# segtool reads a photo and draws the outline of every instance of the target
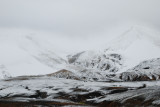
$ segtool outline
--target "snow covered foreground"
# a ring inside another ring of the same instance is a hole
[[[131,106],[136,103],[137,107],[146,106],[152,106],[156,107],[160,106],[159,100],[160,98],[159,93],[160,95],[160,81],[146,82],[116,82],[112,83],[106,82],[87,82],[75,80],[67,79],[59,79],[52,77],[45,76],[41,77],[30,77],[24,76],[6,80],[1,80],[0,83],[0,104],[7,104],[19,102],[19,104],[25,104],[25,106],[30,104],[48,106],[55,105],[60,106],[69,105],[98,106],[105,107],[106,105],[115,104],[110,107],[117,107],[122,104],[125,107]]]

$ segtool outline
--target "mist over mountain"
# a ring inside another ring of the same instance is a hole
[[[0,85],[0,107],[26,107],[41,106],[50,107],[54,106],[59,107],[68,107],[72,106],[85,107],[95,106],[100,107],[160,107],[160,47],[160,0],[85,0],[0,0]]]
[[[71,65],[82,67],[80,70],[87,69],[85,68],[93,69],[99,71],[106,71],[107,74],[111,71],[116,72],[123,72],[137,65],[142,61],[160,57],[160,41],[159,32],[152,27],[136,25],[130,26],[126,25],[123,29],[123,31],[121,27],[121,32],[111,33],[110,31],[110,35],[114,35],[114,37],[108,39],[108,37],[102,37],[103,41],[98,41],[97,45],[92,37],[89,41],[76,38],[70,39],[64,38],[62,39],[56,35],[49,33],[27,30],[9,29],[1,30],[1,35],[0,37],[1,41],[0,45],[1,49],[0,58],[1,58],[0,63],[6,66],[8,70],[13,76],[24,75],[34,75],[52,73],[62,69],[66,69],[70,70],[73,68],[67,67]],[[88,45],[90,44],[94,44],[94,46]],[[74,61],[70,63],[71,59]]]

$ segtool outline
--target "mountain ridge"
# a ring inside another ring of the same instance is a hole
[[[13,36],[13,38],[9,33],[9,36],[2,35],[0,37],[4,41],[1,41],[0,46],[1,51],[0,56],[1,60],[0,61],[1,64],[5,65],[9,72],[15,74],[12,76],[29,75],[34,75],[38,73],[37,75],[42,74],[47,74],[56,72],[60,70],[65,69],[76,72],[76,71],[80,72],[86,69],[95,71],[102,72],[118,73],[123,72],[137,65],[142,61],[160,57],[160,40],[159,33],[154,30],[147,27],[138,26],[134,26],[126,30],[119,36],[112,40],[107,44],[105,49],[83,51],[76,54],[69,55],[65,54],[69,61],[67,61],[57,54],[56,50],[59,50],[53,48],[52,40],[47,40],[51,38],[44,39],[43,37],[33,34]],[[15,75],[16,72],[19,75]]]

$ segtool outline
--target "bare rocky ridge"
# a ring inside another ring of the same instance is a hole
[[[159,80],[160,78],[160,58],[156,58],[158,59],[153,59],[141,62],[140,64],[134,67],[133,68],[121,73],[115,73],[109,74],[105,71],[96,71],[96,72],[92,69],[86,69],[75,72],[69,71],[64,69],[52,74],[47,75],[50,76],[61,78],[72,79],[73,79],[89,81],[146,81]]]
[[[107,52],[100,52],[88,51],[84,51],[86,52],[82,52],[72,56],[70,56],[72,55],[68,56],[68,61],[71,65],[72,64],[76,66],[79,66],[87,69],[87,68],[91,69],[91,68],[101,71],[113,72],[117,72],[122,65],[122,56],[118,54],[107,54]]]
[[[61,70],[51,74],[47,74],[47,76],[52,77],[61,78],[72,79],[76,80],[80,80],[80,79],[77,75],[70,71],[64,69],[62,70]]]
[[[131,69],[127,70],[127,71],[122,73],[118,75],[120,79],[124,80],[125,81],[144,81],[159,80],[160,78],[160,58],[156,58],[158,59],[153,59],[141,62],[140,64]]]

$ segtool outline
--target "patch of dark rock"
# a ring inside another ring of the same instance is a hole
[[[6,88],[1,88],[0,90],[3,90],[9,87],[4,87]]]
[[[26,89],[26,90],[30,90],[28,86],[19,85],[22,87]]]
[[[10,93],[5,96],[0,98],[0,100],[5,100],[6,99],[7,100],[8,98],[9,101],[15,98],[23,98],[21,97],[26,98],[31,98],[32,94],[31,96],[26,94],[21,94],[11,95],[14,93]],[[1,106],[0,105],[0,107],[1,107]]]
[[[30,90],[27,85],[25,88],[25,89]]]
[[[98,97],[105,95],[101,93],[102,92],[96,91],[94,92],[89,93],[85,94],[80,95],[82,94],[80,94],[73,96],[69,99],[71,99],[71,101],[78,102],[86,102],[87,99],[90,99]]]
[[[88,90],[79,88],[72,88],[70,89],[74,91],[72,92],[90,92]]]
[[[150,67],[145,67],[142,69],[150,69]]]
[[[91,78],[95,81],[98,81],[98,78]]]
[[[153,74],[152,76],[152,80],[157,80],[157,79]]]
[[[120,60],[122,59],[121,55],[117,54],[111,54],[109,55]]]
[[[144,85],[137,88],[138,89],[146,88],[146,84],[142,84]]]
[[[110,74],[105,76],[109,77],[115,77],[117,75],[115,74]]]
[[[24,80],[28,80],[38,78],[43,77],[43,75],[34,75],[36,76],[32,75],[30,76],[20,76],[7,79],[3,80],[6,81],[11,81]]]
[[[121,80],[124,80],[124,81],[152,81],[152,80],[156,80],[156,77],[155,76],[152,76],[152,78],[150,78],[147,75],[136,75],[136,74],[134,75],[127,72],[125,72],[121,74],[120,77],[119,77]],[[132,75],[132,77],[129,76],[129,75]],[[127,76],[128,75],[128,76]]]
[[[123,87],[119,88],[118,87],[114,89],[112,89],[112,90],[109,94],[121,93],[124,92],[128,91],[128,88],[121,88]]]
[[[47,86],[49,87],[45,87],[51,89],[55,87],[53,86]]]
[[[135,98],[133,98],[127,99],[127,100],[123,102],[117,101],[104,101],[98,104],[98,107],[160,107],[158,105],[156,106],[152,104],[153,100],[147,100],[146,102],[145,98],[141,97],[143,96],[139,96]]]
[[[0,107],[56,107],[71,106],[80,106],[83,104],[72,103],[62,102],[48,101],[35,101],[23,102],[19,102],[15,101],[17,102],[11,101],[0,101]]]
[[[150,81],[151,80],[148,76],[144,75],[140,76],[138,76],[133,79],[133,81]]]
[[[114,86],[116,87],[104,87],[100,89],[105,90],[113,90],[118,89],[122,89],[126,88],[127,89],[126,87],[118,87]]]
[[[139,96],[135,98],[131,98],[125,101],[125,102],[123,102],[123,104],[122,104],[124,107],[135,107],[136,106],[136,107],[151,107],[151,106],[156,107],[156,106],[153,106],[152,102],[153,102],[152,100],[145,101],[145,98],[143,98],[142,96]],[[158,106],[157,107],[158,107]]]
[[[68,61],[70,64],[75,62],[81,54],[82,54],[86,51],[82,51],[84,52],[81,52],[73,56],[68,56]]]
[[[119,78],[122,80],[122,76],[121,74]]]
[[[36,90],[36,91],[35,95],[32,95],[28,97],[31,98],[46,98],[48,96],[47,93],[48,92],[41,92],[40,90]]]
[[[54,98],[58,99],[62,99],[69,100],[71,95],[68,94],[64,92],[58,92],[57,94],[58,96]]]
[[[123,106],[122,105],[122,104],[116,101],[105,101],[101,102],[99,105],[98,103],[98,107],[125,107]]]
[[[23,80],[29,80],[29,78],[24,77],[22,78],[13,78],[7,79],[4,81],[10,81]]]
[[[49,77],[63,78],[69,79],[80,80],[76,75],[76,74],[72,72],[65,69],[61,69],[63,70],[60,70],[54,73],[48,74],[46,75]]]
[[[54,88],[56,89],[51,89],[56,91],[62,89],[60,88]]]

